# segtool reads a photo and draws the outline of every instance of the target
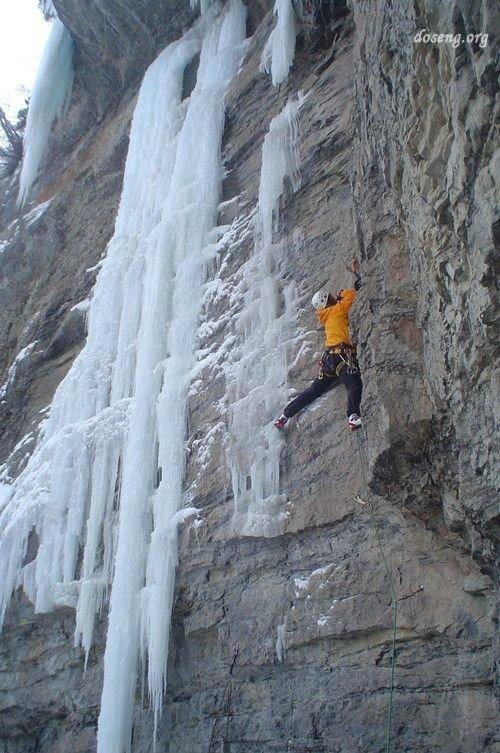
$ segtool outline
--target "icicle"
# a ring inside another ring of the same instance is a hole
[[[261,60],[261,71],[271,74],[273,86],[277,86],[287,78],[294,59],[296,38],[295,13],[291,0],[276,0],[273,12],[277,17],[276,24],[269,37],[264,48]]]
[[[18,202],[20,206],[24,205],[31,187],[34,182],[48,142],[53,121],[65,108],[71,92],[73,77],[73,68],[72,64],[73,46],[71,36],[58,18],[54,18],[50,34],[45,47],[31,95],[28,110],[24,139],[23,155]]]
[[[300,170],[298,150],[299,136],[297,118],[299,109],[303,101],[303,96],[299,94],[298,100],[289,102],[278,116],[272,120],[262,148],[262,163],[260,179],[258,204],[264,244],[271,244],[273,234],[273,222],[277,219],[278,211],[278,201],[284,190],[284,181],[286,177],[290,179],[293,192],[297,191],[300,186]]]
[[[154,527],[148,556],[144,606],[141,616],[148,657],[148,687],[152,698],[156,724],[161,708],[166,681],[166,670],[175,569],[177,563],[176,520],[174,516],[180,504],[185,460],[184,443],[187,397],[197,338],[197,330],[207,263],[203,250],[217,218],[220,186],[223,170],[220,153],[224,123],[224,100],[227,84],[239,68],[245,36],[246,7],[238,0],[232,0],[223,18],[211,27],[203,42],[197,79],[179,138],[169,208],[169,243],[171,256],[177,260],[176,285],[173,294],[173,307],[167,341],[168,357],[164,363],[163,384],[158,403],[158,420],[159,466],[162,470],[162,479],[153,501]]]
[[[279,662],[283,662],[286,657],[286,621],[281,624],[277,626],[277,636],[275,646],[276,656]]]
[[[288,103],[281,113],[272,120],[263,144],[258,206],[254,229],[254,253],[242,269],[243,281],[242,285],[243,309],[236,322],[241,345],[234,350],[234,358],[226,367],[226,373],[231,441],[228,454],[235,505],[233,527],[236,532],[245,535],[275,536],[282,532],[285,519],[286,496],[281,492],[280,475],[280,459],[284,439],[269,420],[283,407],[288,395],[287,383],[289,354],[296,341],[296,322],[297,296],[293,283],[282,287],[276,267],[280,246],[273,243],[273,227],[277,221],[279,199],[284,189],[285,176],[291,180],[293,189],[297,191],[300,181],[299,169],[297,116],[302,100],[300,96],[297,101]]]

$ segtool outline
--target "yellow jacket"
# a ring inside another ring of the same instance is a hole
[[[315,313],[321,325],[325,327],[325,346],[328,347],[334,346],[342,342],[352,345],[349,333],[349,323],[348,312],[354,301],[356,292],[353,288],[339,291],[341,299],[339,302],[320,310]]]

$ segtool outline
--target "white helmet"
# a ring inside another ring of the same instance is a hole
[[[312,300],[312,304],[315,309],[324,309],[327,305],[329,293],[323,291],[319,291],[314,294]]]

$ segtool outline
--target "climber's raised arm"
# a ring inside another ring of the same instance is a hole
[[[334,305],[336,311],[341,312],[347,312],[351,307],[354,301],[356,294],[356,288],[349,288],[347,289],[340,290],[336,301]]]
[[[336,311],[341,312],[347,312],[351,307],[356,297],[356,293],[361,287],[361,277],[359,271],[359,262],[354,258],[350,267],[345,267],[355,278],[353,287],[340,290],[336,297],[329,295],[328,305],[335,308]],[[317,313],[321,324],[325,323],[321,316],[322,312],[321,311]]]

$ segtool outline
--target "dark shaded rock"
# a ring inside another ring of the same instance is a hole
[[[54,5],[61,20],[69,30],[75,42],[76,97],[82,96],[87,97],[92,119],[99,120],[112,107],[116,105],[125,90],[139,82],[145,70],[155,57],[167,44],[180,36],[183,30],[189,26],[197,13],[186,0],[171,0],[167,3],[160,0],[131,2],[121,2],[117,0],[106,0],[98,2],[88,2],[84,0],[55,0]]]

